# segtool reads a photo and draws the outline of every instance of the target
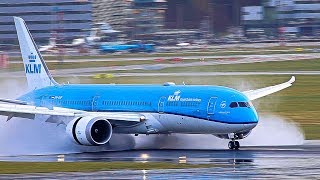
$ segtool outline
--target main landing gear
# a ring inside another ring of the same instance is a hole
[[[232,149],[237,150],[240,148],[240,143],[237,141],[233,140],[229,142],[228,145],[229,149],[234,150]]]

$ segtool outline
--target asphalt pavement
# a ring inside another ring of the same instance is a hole
[[[197,150],[179,149],[175,150],[165,149],[142,149],[126,151],[108,152],[83,153],[59,155],[26,156],[0,157],[1,161],[66,161],[70,162],[77,161],[109,161],[153,162],[189,163],[194,164],[214,164],[213,168],[187,169],[135,170],[127,170],[88,172],[60,173],[40,173],[12,175],[1,175],[0,179],[35,179],[39,178],[44,179],[54,179],[58,178],[63,179],[135,179],[210,179],[214,178],[221,179],[265,179],[269,178],[276,179],[320,179],[320,141],[305,141],[304,145],[284,146],[252,146],[242,147],[239,151],[221,149],[211,150]]]

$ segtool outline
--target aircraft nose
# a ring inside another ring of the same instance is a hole
[[[248,114],[247,112],[249,121],[253,122],[254,123],[258,123],[259,117],[258,119],[258,115],[255,109],[253,108],[255,107],[251,107],[250,109],[249,107],[249,111]]]
[[[237,118],[237,120],[239,123],[248,124],[257,124],[258,122],[258,116],[256,110],[253,108],[245,108],[241,110],[241,112]]]
[[[249,131],[256,127],[258,123],[258,116],[256,111],[254,110],[256,109],[248,108],[250,109],[246,109],[244,113],[242,115],[244,116],[240,117],[239,122],[243,123],[242,124],[242,131]]]
[[[245,124],[243,125],[245,130],[251,130],[257,126],[257,123],[248,123],[250,124]]]
[[[243,115],[243,119],[242,117],[241,121],[243,124],[243,131],[249,131],[256,127],[258,123],[258,115],[254,107],[249,107],[251,108],[243,109],[243,111],[244,111],[242,115]]]

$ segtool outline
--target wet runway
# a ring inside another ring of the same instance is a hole
[[[242,147],[240,151],[222,150],[141,150],[112,152],[86,153],[59,155],[33,156],[22,156],[0,157],[1,161],[124,161],[147,162],[165,162],[180,163],[203,164],[211,163],[216,167],[211,168],[193,169],[165,170],[133,170],[111,171],[84,173],[55,173],[37,174],[9,175],[1,176],[0,178],[28,178],[32,179],[37,178],[77,178],[82,179],[86,177],[90,177],[90,179],[180,179],[211,179],[213,178],[226,179],[234,178],[239,179],[264,179],[268,178],[283,179],[291,178],[298,179],[320,179],[320,141],[306,141],[305,145],[289,146],[247,147]]]

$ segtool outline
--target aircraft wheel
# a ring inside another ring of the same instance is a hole
[[[228,146],[230,150],[235,148],[235,143],[232,141],[231,140],[228,144]]]
[[[235,141],[234,144],[234,149],[237,150],[240,148],[240,143],[237,141]]]

